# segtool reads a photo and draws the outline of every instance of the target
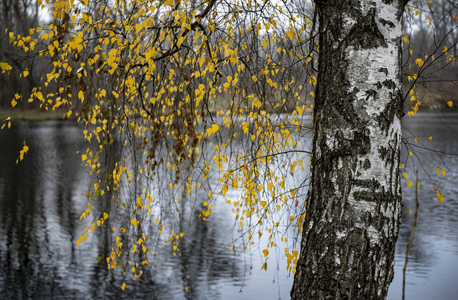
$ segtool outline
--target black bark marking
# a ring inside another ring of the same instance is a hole
[[[380,47],[380,46],[387,47],[387,44],[383,35],[380,31],[376,23],[375,18],[376,10],[373,8],[369,10],[366,16],[362,16],[358,18],[357,22],[350,31],[347,38],[348,40],[348,46],[353,46],[356,51],[361,47],[363,49],[368,49]]]
[[[390,21],[383,19],[381,19],[379,20],[381,24],[385,26],[389,26],[390,28],[394,28],[395,26],[395,24],[394,24]]]
[[[386,68],[381,68],[377,71],[384,73],[387,77],[388,75],[388,69]]]
[[[400,120],[403,116],[402,95],[399,89],[398,91],[394,91],[390,94],[391,100],[389,104],[385,108],[381,114],[376,117],[376,121],[387,134],[389,133],[388,131],[396,115]],[[390,81],[393,86],[394,82]]]
[[[396,83],[392,80],[386,80],[382,82],[383,86],[384,86],[389,89],[394,90],[396,87]]]
[[[372,90],[367,90],[366,93],[366,101],[368,101],[371,97],[375,99],[378,93],[375,90],[371,89]]]

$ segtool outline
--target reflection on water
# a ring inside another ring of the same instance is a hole
[[[207,222],[195,221],[201,210],[192,209],[192,205],[183,205],[179,218],[180,232],[184,233],[180,246],[180,255],[173,256],[172,245],[161,245],[153,262],[155,269],[144,273],[139,281],[129,280],[117,272],[107,270],[106,265],[95,263],[100,256],[108,256],[111,251],[112,231],[107,225],[89,236],[87,241],[77,247],[75,242],[88,224],[79,217],[87,206],[86,193],[92,179],[81,166],[76,152],[86,148],[81,130],[75,122],[54,122],[21,123],[9,131],[0,131],[0,294],[2,299],[47,299],[52,298],[71,299],[223,299],[227,294],[240,295],[249,294],[251,287],[244,289],[250,283],[249,266],[259,270],[261,265],[230,252],[232,237],[233,216],[228,209],[215,209]],[[25,139],[31,149],[20,164],[14,163]],[[272,285],[258,295],[271,295],[277,293],[278,285]],[[123,282],[128,282],[125,291],[120,288]],[[284,296],[288,293],[289,288],[284,290]]]
[[[163,245],[156,250],[155,269],[145,273],[140,280],[130,282],[123,293],[119,287],[126,279],[118,272],[108,271],[105,264],[96,264],[98,256],[109,254],[112,236],[108,225],[88,236],[88,241],[77,247],[75,241],[88,224],[78,219],[88,204],[85,195],[92,179],[81,167],[76,152],[85,148],[81,130],[74,122],[41,122],[37,123],[18,123],[11,131],[0,131],[0,299],[47,299],[51,298],[64,299],[237,299],[288,299],[293,278],[288,278],[284,259],[277,267],[273,261],[266,272],[261,270],[262,255],[236,256],[229,251],[232,239],[233,217],[228,206],[216,205],[210,218],[205,222],[195,222],[195,210],[189,204],[180,214],[180,228],[185,234],[180,247],[180,255],[174,256],[170,245]],[[443,156],[441,152],[458,153],[458,116],[430,118],[424,116],[405,122],[406,126],[428,147],[437,150],[437,154],[420,148],[414,149],[419,157],[414,164],[425,170],[420,172],[420,210],[417,231],[410,253],[407,277],[407,299],[454,299],[458,292],[456,281],[458,266],[458,200],[458,180],[450,175],[458,168],[458,156]],[[408,212],[415,209],[414,191],[404,185],[404,209],[403,222],[397,247],[395,279],[390,289],[389,299],[400,299],[402,288],[402,272],[406,245],[409,239],[413,218]],[[19,165],[14,164],[25,138],[31,150]],[[446,198],[442,205],[435,197],[434,185],[438,185]],[[448,166],[446,177],[435,173],[434,168]],[[405,155],[406,164],[412,164]],[[433,141],[426,139],[432,134]],[[450,128],[445,130],[442,122]],[[281,252],[277,257],[283,259]]]
[[[457,300],[458,290],[457,280],[458,272],[458,165],[458,115],[417,115],[414,119],[406,118],[404,122],[404,138],[413,137],[408,140],[414,144],[412,148],[418,156],[415,160],[415,164],[419,169],[419,180],[420,184],[419,197],[420,207],[415,235],[409,255],[406,280],[406,299],[426,300],[431,299]],[[403,194],[404,204],[402,225],[396,251],[395,276],[389,292],[388,299],[402,299],[402,271],[404,266],[406,245],[409,241],[414,217],[415,205],[415,189],[409,189],[404,181],[403,188]],[[435,184],[439,189],[445,197],[444,203],[440,203],[436,197]],[[412,165],[412,161],[407,159],[407,151],[403,152],[405,164]],[[445,177],[435,172],[436,167],[446,171]],[[415,180],[415,174],[411,173],[408,180]],[[421,147],[432,148],[435,152],[425,149]],[[418,137],[418,143],[414,143],[414,137]]]

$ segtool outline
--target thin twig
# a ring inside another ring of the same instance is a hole
[[[402,296],[402,300],[405,300],[405,288],[406,276],[406,272],[408,261],[408,256],[413,240],[416,228],[419,209],[418,190],[419,186],[418,185],[418,171],[417,169],[416,176],[416,190],[415,194],[416,204],[416,209],[414,217],[414,221],[411,234],[410,239],[407,245],[406,252],[405,262],[403,270],[403,277]]]

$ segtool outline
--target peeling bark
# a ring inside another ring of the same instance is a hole
[[[385,299],[394,274],[393,270],[395,249],[401,216],[401,193],[399,171],[402,106],[400,66],[401,62],[401,29],[404,0],[338,0],[324,1],[316,1],[320,22],[320,46],[319,71],[314,116],[314,133],[311,184],[307,200],[307,212],[301,246],[301,254],[297,265],[291,299]]]

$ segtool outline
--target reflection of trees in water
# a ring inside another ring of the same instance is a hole
[[[205,299],[219,299],[218,288],[225,282],[234,282],[244,277],[244,272],[239,266],[239,262],[228,250],[229,240],[224,240],[225,230],[229,229],[223,222],[233,223],[231,217],[215,210],[205,223],[196,217],[201,213],[202,203],[207,197],[204,192],[191,199],[184,192],[179,203],[181,208],[174,221],[176,226],[184,235],[179,241],[180,252],[173,256],[171,243],[158,245],[156,258],[150,257],[150,264],[144,267],[144,274],[138,281],[125,278],[119,270],[109,271],[104,263],[95,264],[96,256],[110,254],[114,235],[110,227],[104,225],[91,234],[90,247],[76,247],[75,240],[82,232],[82,222],[78,219],[87,200],[76,193],[83,184],[86,189],[88,178],[81,178],[79,157],[75,156],[76,151],[84,147],[82,139],[71,138],[71,132],[66,126],[40,125],[47,129],[30,127],[26,130],[0,131],[0,296],[6,298],[47,298],[51,297],[74,298],[88,297],[92,298]],[[456,242],[457,217],[458,203],[452,196],[458,193],[457,186],[447,186],[448,196],[443,205],[435,199],[434,190],[427,186],[428,179],[420,171],[421,182],[419,223],[411,250],[408,271],[420,276],[431,269],[438,260],[443,250],[435,243],[437,238]],[[410,236],[413,217],[408,211],[414,207],[414,200],[407,189],[404,195],[405,202],[402,225],[397,246],[397,264],[405,258],[405,248]],[[24,136],[31,149],[21,164],[15,164]],[[108,192],[99,202],[101,212],[111,210],[113,203]],[[445,136],[447,151],[458,148],[458,141]],[[158,169],[159,175],[163,180],[162,186],[168,186],[166,170]],[[452,167],[456,165],[457,157],[447,157],[445,163]],[[434,136],[435,149],[440,149],[439,137]],[[128,284],[123,293],[120,288],[123,281]],[[131,220],[126,216],[118,221],[127,223]],[[144,230],[157,231],[157,226],[152,226]],[[162,196],[175,196],[162,191]],[[140,182],[138,189],[148,186]],[[135,199],[135,193],[126,195]],[[157,265],[155,270],[151,269],[151,264]],[[114,148],[110,153],[120,153]],[[113,157],[112,162],[120,158]],[[106,167],[110,172],[110,163]]]
[[[79,181],[77,177],[79,174],[74,170],[78,170],[80,165],[79,160],[76,159],[76,153],[79,149],[78,144],[73,143],[66,138],[64,131],[59,128],[52,131],[54,139],[52,144],[50,145],[58,155],[56,155],[55,160],[54,176],[59,179],[55,183],[56,193],[56,212],[59,219],[58,222],[63,230],[68,234],[70,249],[70,266],[74,268],[78,263],[76,257],[76,246],[74,242],[77,236],[77,228],[75,221],[79,219],[79,217],[71,205],[73,202],[73,194]]]
[[[162,163],[137,179],[137,170],[145,168],[142,151],[136,151],[139,141],[137,137],[116,135],[113,143],[104,150],[103,169],[106,174],[112,174],[115,164],[122,161],[132,172],[132,184],[121,184],[114,193],[111,188],[104,196],[97,199],[99,212],[110,212],[109,226],[96,230],[99,243],[98,250],[99,257],[103,257],[103,261],[94,268],[93,281],[98,282],[97,286],[116,294],[120,297],[127,294],[141,296],[145,293],[151,293],[160,298],[174,295],[179,298],[200,299],[207,297],[213,298],[218,297],[216,285],[220,279],[240,276],[236,270],[234,259],[230,256],[229,247],[221,242],[221,229],[216,221],[203,221],[197,218],[201,211],[194,207],[202,207],[203,200],[199,203],[195,196],[188,198],[186,192],[181,193],[180,187],[171,190],[168,186],[176,180],[176,176]],[[119,295],[120,286],[128,279],[117,276],[121,269],[107,271],[105,259],[111,252],[111,247],[116,247],[114,240],[118,235],[123,245],[123,253],[121,257],[128,278],[132,274],[131,269],[138,262],[136,269],[144,271],[140,281],[129,281],[124,294]],[[150,252],[146,254],[149,264],[142,266],[142,260],[132,255],[132,240],[137,241],[144,234],[149,237],[148,248]],[[143,190],[149,191],[153,197],[154,213],[150,215],[135,206],[136,199],[144,194]],[[182,231],[185,235],[179,239],[179,250],[174,257],[171,243],[164,245],[172,228],[178,236]],[[185,163],[182,168],[190,171],[184,178],[201,176],[201,173]],[[131,218],[142,222],[132,230],[120,235],[119,228],[130,228]],[[170,150],[166,144],[157,156],[168,156]],[[109,284],[104,280],[105,275],[111,278]],[[116,228],[115,233],[110,230],[111,225]],[[125,147],[124,140],[132,147]],[[163,234],[159,236],[159,230],[164,230]],[[152,251],[158,252],[154,258]],[[152,270],[152,264],[157,267]],[[128,260],[133,264],[127,265]],[[94,293],[101,293],[100,289]],[[156,224],[156,219],[161,221]]]
[[[454,243],[453,247],[458,252],[458,236],[456,232],[458,228],[458,217],[456,213],[458,209],[458,202],[455,198],[458,193],[458,187],[450,180],[450,176],[457,176],[456,172],[458,163],[458,156],[445,154],[456,154],[458,150],[458,141],[456,137],[458,126],[456,115],[445,115],[433,113],[416,116],[416,120],[408,118],[404,119],[404,126],[409,129],[404,133],[404,140],[412,142],[406,146],[414,148],[403,148],[402,156],[406,165],[412,164],[419,169],[419,175],[420,189],[418,194],[420,207],[418,217],[418,221],[414,239],[410,251],[407,273],[412,272],[423,277],[438,261],[445,250],[440,248],[444,241]],[[410,238],[413,223],[415,206],[415,188],[409,189],[403,184],[403,198],[404,204],[401,228],[397,244],[397,265],[404,265],[406,246]],[[443,194],[446,199],[442,204],[436,199],[435,184]],[[435,172],[436,167],[447,172],[445,177]],[[408,151],[414,151],[414,158],[409,158]],[[418,136],[418,144],[412,141]],[[428,136],[432,136],[432,140],[427,140]],[[411,216],[409,210],[413,211]]]
[[[104,262],[94,265],[91,282],[95,283],[91,288],[91,294],[94,298],[103,297],[127,298],[172,299],[220,299],[219,288],[220,281],[228,281],[242,277],[244,274],[237,265],[238,261],[232,255],[229,250],[228,241],[224,241],[221,236],[227,228],[220,226],[222,219],[210,218],[205,222],[197,218],[201,211],[183,195],[178,221],[177,229],[184,234],[179,240],[178,251],[173,255],[172,243],[164,244],[163,240],[152,241],[158,243],[156,250],[157,254],[154,258],[149,252],[150,264],[138,267],[143,269],[143,274],[139,280],[131,280],[121,275],[119,270],[108,270]],[[98,233],[99,246],[97,252],[105,257],[111,252],[111,247],[114,236],[109,226],[104,226]],[[123,282],[127,283],[125,291],[121,292],[120,287]],[[148,228],[150,236],[154,236],[151,229],[156,227],[152,226]],[[132,265],[130,265],[126,269],[128,277]],[[123,242],[128,242],[129,237],[124,237]],[[153,222],[155,220],[148,219],[143,222]],[[111,199],[109,193],[105,199]],[[123,251],[130,251],[128,247]],[[155,270],[150,266],[155,265]]]
[[[1,226],[4,230],[5,237],[1,238],[7,241],[0,250],[0,261],[2,273],[0,277],[2,281],[0,292],[2,296],[10,299],[19,298],[44,298],[47,294],[62,295],[69,294],[67,290],[58,284],[57,265],[49,264],[53,246],[50,242],[49,236],[53,232],[49,232],[46,225],[48,217],[43,188],[46,178],[41,177],[39,167],[34,163],[37,158],[37,151],[30,151],[20,165],[15,165],[16,156],[22,144],[20,137],[12,133],[5,133],[2,137],[0,177],[3,187],[0,200],[1,206]],[[32,135],[30,136],[30,145],[37,146]]]
[[[426,270],[430,270],[432,266],[437,260],[437,259],[431,251],[431,245],[427,240],[420,230],[417,230],[412,244],[409,251],[409,261],[407,273],[412,272],[418,275],[424,274]],[[401,229],[400,230],[397,245],[397,255],[396,259],[399,260],[398,264],[404,266],[406,248],[410,238],[413,224],[413,214],[409,215],[409,210],[404,205]],[[416,227],[421,226],[420,221]]]
[[[229,254],[228,241],[222,241],[222,235],[227,228],[221,225],[220,220],[210,217],[205,221],[197,218],[201,213],[200,208],[193,208],[187,205],[185,200],[180,213],[179,224],[180,231],[184,233],[179,245],[180,251],[176,258],[176,262],[179,266],[182,284],[189,289],[183,293],[186,299],[218,299],[220,295],[218,284],[221,279],[238,278],[244,275],[238,265],[238,261]],[[186,199],[184,192],[182,197]]]
[[[220,281],[227,281],[244,275],[237,266],[237,262],[228,250],[228,241],[223,241],[221,235],[226,228],[220,226],[223,216],[211,217],[205,222],[196,218],[200,212],[197,204],[183,196],[182,209],[173,222],[185,234],[179,243],[180,253],[172,256],[170,244],[158,244],[156,258],[149,254],[150,264],[143,267],[144,273],[138,281],[124,276],[120,270],[108,270],[105,261],[94,263],[98,256],[106,257],[110,254],[115,236],[109,223],[88,234],[89,240],[76,248],[75,240],[82,234],[84,222],[78,219],[87,203],[80,186],[86,187],[91,178],[81,177],[79,160],[76,151],[84,147],[82,138],[74,138],[68,128],[49,123],[45,125],[30,126],[27,130],[1,132],[0,163],[0,294],[6,298],[34,298],[38,299],[59,298],[104,298],[123,299],[142,298],[153,299],[176,298],[199,299],[214,299],[219,297],[218,288]],[[89,217],[94,218],[96,213],[117,210],[108,192],[98,200],[98,206]],[[31,149],[19,166],[14,164],[25,137]],[[120,222],[130,222],[129,215],[115,219]],[[111,172],[110,160],[106,161],[107,172]],[[114,142],[111,153],[119,153]],[[123,293],[120,288],[123,282],[128,283]],[[136,192],[125,194],[135,199]],[[120,157],[112,157],[111,162],[117,161]],[[147,230],[158,230],[156,225]],[[189,291],[183,290],[186,285]],[[151,264],[157,266],[153,270]]]

